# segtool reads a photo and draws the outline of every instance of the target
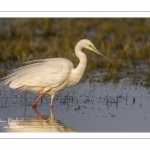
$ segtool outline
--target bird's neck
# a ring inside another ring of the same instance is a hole
[[[75,48],[75,53],[77,57],[78,57],[80,62],[79,62],[78,66],[74,69],[77,74],[82,77],[83,74],[85,70],[87,64],[87,60],[86,55],[82,52],[82,48],[84,48],[78,44],[77,44]]]

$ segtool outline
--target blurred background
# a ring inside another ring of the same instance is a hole
[[[85,73],[83,79],[90,77],[91,80],[95,80],[94,76],[93,71],[97,71],[97,81],[108,81],[119,82],[120,79],[128,77],[132,80],[137,84],[141,84],[146,87],[150,85],[150,18],[7,18],[5,19],[1,18],[0,21],[0,77],[5,76],[8,71],[14,68],[24,65],[24,62],[31,60],[58,57],[68,58],[73,62],[75,67],[76,67],[79,61],[74,52],[74,48],[77,42],[82,39],[87,39],[91,40],[96,47],[109,61],[107,61],[101,57],[92,52],[87,50],[82,50],[86,53],[88,60],[87,68]]]

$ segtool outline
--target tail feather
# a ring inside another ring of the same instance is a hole
[[[35,61],[37,60],[28,62],[28,64],[28,65],[23,66],[16,69],[14,69],[8,72],[7,76],[6,76],[0,80],[0,85],[3,86],[10,84],[10,87],[13,88],[19,88],[23,85],[19,85],[19,81],[20,82],[27,79],[28,78],[32,77],[32,72],[34,73],[39,70],[39,66],[43,63],[39,63],[43,60]],[[27,74],[28,74],[28,76],[24,76]],[[37,62],[38,63],[33,63],[33,62]],[[29,64],[30,63],[32,62],[32,64]]]

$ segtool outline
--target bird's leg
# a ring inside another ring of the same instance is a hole
[[[53,103],[54,99],[51,99],[50,106],[51,108],[53,105]]]
[[[50,107],[53,107],[54,96],[56,95],[51,95],[51,98]]]
[[[36,104],[41,98],[44,94],[44,92],[42,92],[37,99],[33,102],[32,107],[36,107]]]

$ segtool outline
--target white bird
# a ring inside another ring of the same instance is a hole
[[[26,90],[32,91],[32,92],[40,94],[38,98],[33,102],[32,106],[36,108],[36,104],[44,94],[48,94],[51,95],[51,99],[50,106],[51,108],[53,105],[54,97],[58,92],[66,87],[72,86],[78,83],[80,80],[85,70],[87,64],[87,60],[86,55],[82,52],[82,48],[84,48],[95,52],[100,55],[106,59],[96,48],[91,41],[90,41],[86,39],[82,39],[76,44],[75,49],[75,53],[77,57],[78,57],[80,61],[77,67],[75,69],[73,65],[73,64],[70,60],[63,58],[58,58],[42,59],[30,61],[27,62],[27,65],[24,66],[13,70],[3,79],[3,85],[5,85],[9,84],[9,87],[13,89],[18,89],[23,91]]]

